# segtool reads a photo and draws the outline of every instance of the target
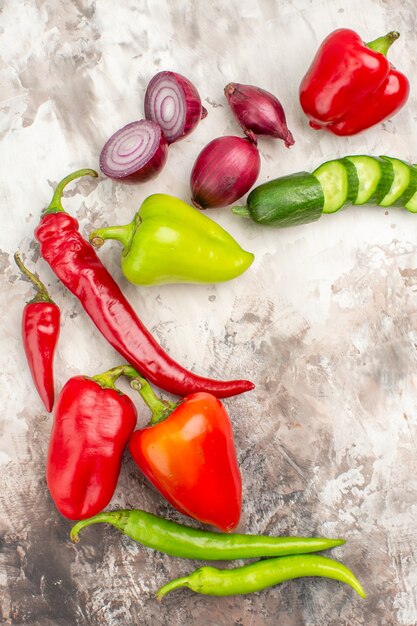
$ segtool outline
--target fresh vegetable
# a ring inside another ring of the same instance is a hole
[[[157,386],[176,395],[183,395],[199,391],[205,391],[220,397],[235,395],[254,388],[253,383],[244,380],[218,381],[196,375],[175,362],[162,348],[142,323],[114,280],[99,259],[93,247],[83,238],[78,229],[78,222],[64,211],[61,201],[62,194],[66,185],[78,177],[86,175],[98,176],[93,170],[85,169],[69,175],[58,184],[50,204],[44,211],[40,223],[35,231],[35,237],[39,241],[41,254],[64,285],[79,299],[85,310],[102,334],[117,351],[133,366]]]
[[[225,95],[232,112],[235,118],[249,138],[256,142],[256,135],[266,135],[283,140],[287,148],[294,144],[294,139],[286,124],[286,118],[284,110],[278,99],[273,95],[267,91],[258,87],[250,85],[246,85],[232,82],[227,85],[224,89]]]
[[[169,144],[184,138],[192,132],[202,118],[206,117],[207,111],[202,105],[198,91],[188,79],[180,74],[170,71],[161,71],[153,77],[148,85],[145,95],[145,115],[146,119],[155,121],[161,128]]]
[[[351,571],[341,563],[319,555],[301,554],[267,559],[232,569],[219,569],[209,566],[201,567],[188,575],[171,581],[159,589],[156,593],[157,599],[161,600],[168,593],[175,589],[186,587],[197,593],[215,596],[225,596],[246,594],[256,592],[288,580],[309,576],[330,578],[350,585],[362,598],[367,597],[360,583]]]
[[[115,490],[120,470],[122,455],[131,434],[136,426],[137,414],[135,406],[130,398],[115,387],[115,381],[127,370],[133,370],[128,366],[119,366],[94,377],[78,376],[68,379],[57,399],[48,451],[46,476],[49,491],[59,512],[66,517],[72,519],[83,519],[99,513],[109,502]]]
[[[320,218],[323,213],[332,213],[347,205],[376,204],[383,207],[394,206],[404,207],[411,212],[417,212],[417,166],[393,157],[383,156],[354,155],[326,162],[320,166],[312,173],[302,172],[272,180],[253,189],[248,196],[246,206],[238,206],[231,208],[234,214],[250,218],[257,223],[279,227],[291,226],[311,222]]]
[[[37,292],[34,298],[24,306],[22,317],[22,336],[24,349],[32,378],[39,395],[48,413],[52,410],[54,402],[54,356],[60,332],[60,310],[50,297],[45,286],[38,277],[27,269],[21,259],[17,251],[14,256],[16,262],[23,275],[35,286]]]
[[[129,537],[145,546],[172,556],[192,559],[215,560],[224,560],[279,556],[294,554],[302,554],[324,550],[345,544],[345,540],[340,539],[296,537],[278,537],[262,535],[252,535],[212,532],[193,528],[164,519],[141,510],[120,510],[103,512],[91,518],[83,520],[74,525],[70,532],[71,540],[75,543],[79,541],[79,532],[88,526],[99,523],[105,523],[110,524]]]
[[[91,233],[90,240],[94,247],[99,247],[108,239],[116,239],[124,245],[121,258],[121,265],[125,277],[134,284],[149,285],[178,282],[211,283],[229,280],[243,273],[253,263],[254,255],[242,249],[232,236],[216,223],[194,208],[175,197],[163,194],[155,194],[148,197],[143,203],[130,224],[97,229]]]
[[[386,57],[389,47],[399,38],[399,32],[393,31],[367,44],[362,41],[358,34],[349,29],[338,29],[331,33],[321,45],[309,69],[301,82],[299,91],[301,107],[310,120],[310,126],[315,129],[323,129],[337,135],[353,135],[383,121],[398,112],[405,104],[409,95],[409,83],[407,78],[390,64]]]
[[[250,139],[233,136],[223,136],[215,139],[205,146],[198,156],[191,172],[190,182],[192,203],[198,208],[202,209],[226,206],[233,203],[249,191],[257,179],[260,171],[260,156],[256,146]]]
[[[143,182],[154,178],[162,169],[166,162],[168,154],[168,143],[159,125],[152,121],[140,120],[126,125],[111,136],[105,144],[101,152],[99,161],[101,171],[110,178],[127,182]]]
[[[136,376],[130,385],[137,389],[152,412],[149,426],[135,431],[129,440],[129,450],[138,467],[162,495],[180,512],[226,531],[232,530],[238,523],[240,519],[242,491],[241,478],[237,462],[231,422],[225,409],[218,399],[211,394],[202,392],[189,395],[176,404],[158,399],[145,379]]]

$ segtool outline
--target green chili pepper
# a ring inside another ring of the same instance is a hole
[[[179,282],[208,283],[227,281],[240,275],[250,266],[254,259],[254,255],[242,249],[235,239],[218,224],[194,208],[175,197],[163,194],[153,194],[144,201],[130,224],[97,229],[90,234],[90,241],[96,247],[100,247],[106,239],[114,239],[120,241],[124,247],[121,259],[121,267],[126,278],[134,284],[151,285]]]
[[[302,554],[268,559],[233,569],[222,570],[207,566],[198,569],[186,576],[174,580],[161,587],[156,593],[157,600],[161,600],[168,592],[181,587],[187,587],[197,593],[216,596],[240,595],[256,592],[291,579],[310,576],[331,578],[350,585],[361,597],[366,598],[364,590],[355,576],[346,566],[332,559],[317,555]]]
[[[108,523],[114,526],[128,536],[146,547],[151,548],[172,556],[195,559],[212,560],[223,560],[294,554],[301,554],[323,550],[341,545],[346,542],[341,539],[290,537],[272,537],[259,535],[227,534],[200,530],[170,521],[140,510],[119,510],[108,512],[102,512],[88,519],[82,520],[75,524],[72,529],[70,535],[73,542],[79,541],[78,532],[87,526],[98,523]]]

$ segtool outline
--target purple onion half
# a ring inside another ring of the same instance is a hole
[[[233,203],[246,194],[256,181],[260,171],[260,157],[257,147],[250,139],[233,136],[224,136],[212,140],[199,154],[191,172],[190,183],[193,204],[199,209],[222,207]]]
[[[100,169],[107,176],[113,179],[129,182],[143,182],[154,178],[161,170],[166,162],[168,154],[168,143],[160,127],[155,122],[147,120],[140,120],[128,124],[120,129],[109,138],[102,149],[99,160]]]
[[[190,81],[180,74],[170,71],[162,71],[155,75],[148,84],[145,95],[144,109],[146,119],[153,120],[161,127],[169,144],[184,138],[194,130],[200,120],[207,115],[207,111],[202,105],[198,91]]]

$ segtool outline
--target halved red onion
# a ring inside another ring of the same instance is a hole
[[[100,169],[107,177],[128,182],[143,182],[151,179],[159,173],[165,164],[168,156],[168,144],[162,130],[155,122],[148,120],[140,120],[128,124],[120,129],[109,138],[102,149],[99,160]]]
[[[190,81],[180,74],[170,71],[161,71],[152,78],[146,90],[144,103],[145,117],[158,123],[162,129],[169,144],[181,139],[191,133],[197,125],[199,121],[207,115],[207,111],[202,105],[198,91]]]
[[[256,146],[250,139],[233,136],[224,136],[213,140],[200,152],[191,172],[190,183],[192,195],[192,203],[198,208],[212,208],[226,206],[233,203],[249,191],[258,177],[260,169],[260,156]]]
[[[281,139],[284,141],[286,148],[294,144],[294,139],[286,124],[286,119],[284,110],[278,99],[273,95],[267,91],[255,86],[236,83],[230,83],[224,88],[224,92],[233,115],[249,138],[254,139],[256,135],[266,135]]]

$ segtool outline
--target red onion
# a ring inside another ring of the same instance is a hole
[[[254,139],[256,135],[267,135],[283,140],[287,148],[294,144],[294,139],[286,124],[286,119],[283,107],[277,98],[270,93],[258,87],[236,83],[230,83],[225,87],[224,92],[233,114],[245,133],[249,138]]]
[[[225,206],[231,204],[243,196],[252,186],[258,177],[260,169],[260,156],[256,146],[250,139],[233,136],[224,136],[213,140],[202,150],[198,156],[191,173],[190,183],[193,203],[197,208],[211,208]]]
[[[186,78],[180,74],[170,71],[162,71],[155,75],[150,81],[145,94],[145,117],[158,123],[162,129],[169,144],[181,139],[191,133],[197,125],[199,121],[207,115],[207,110],[202,106],[200,97],[194,85]]]
[[[168,145],[165,137],[160,127],[154,121],[140,120],[126,125],[111,136],[105,144],[101,152],[99,162],[101,171],[107,176],[111,178],[128,182],[143,182],[156,176],[162,169],[167,159],[168,151]]]

